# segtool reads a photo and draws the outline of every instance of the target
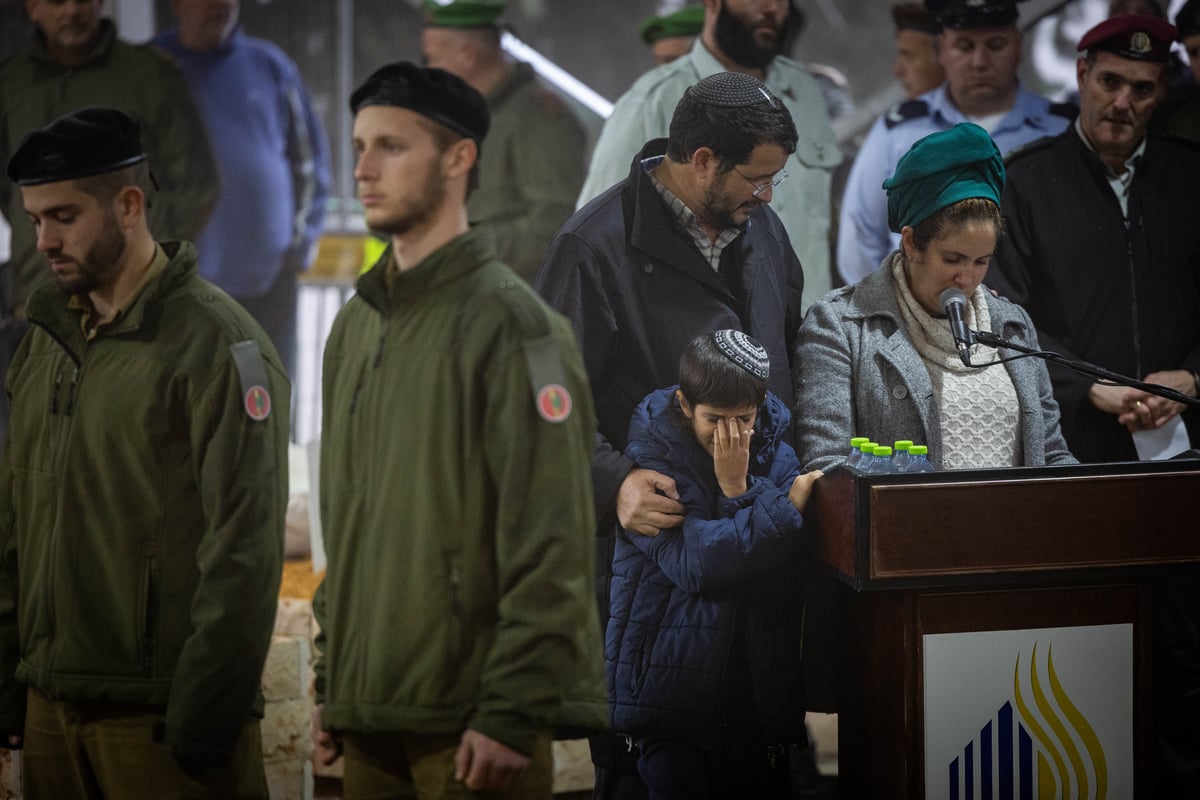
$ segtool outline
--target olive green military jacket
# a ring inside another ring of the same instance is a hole
[[[527,280],[531,282],[554,235],[574,210],[574,202],[584,181],[586,134],[579,120],[565,102],[540,83],[530,65],[519,62],[487,95],[491,123],[480,152],[478,188],[472,193],[467,207],[471,225],[487,230],[493,238],[498,258]]]
[[[162,240],[194,240],[203,229],[217,200],[219,189],[216,166],[202,121],[194,106],[182,73],[168,54],[152,46],[132,45],[118,40],[112,21],[102,20],[100,35],[87,63],[69,69],[51,59],[40,32],[30,47],[0,63],[0,166],[7,163],[25,134],[77,109],[88,106],[112,106],[132,115],[142,124],[141,138],[159,191],[150,194],[149,228]],[[0,209],[12,227],[11,256],[7,269],[0,270],[8,307],[0,310],[0,317],[21,309],[33,290],[49,281],[49,273],[37,251],[35,233],[24,212],[19,188],[6,179],[0,179]]]
[[[358,293],[340,312],[326,346],[323,379],[323,424],[319,502],[329,568],[313,603],[318,623],[317,696],[325,728],[360,732],[455,733],[469,727],[528,755],[536,737],[567,721],[594,730],[607,722],[602,649],[593,585],[594,521],[590,469],[594,416],[586,375],[570,326],[494,256],[485,235],[474,230],[454,239],[407,272],[389,272],[391,250],[357,282]]]
[[[52,699],[130,703],[165,709],[165,743],[185,758],[217,762],[228,756],[241,728],[261,706],[261,674],[273,628],[281,570],[287,491],[286,455],[290,388],[275,350],[252,318],[228,296],[196,275],[196,253],[189,243],[163,243],[171,260],[118,319],[85,340],[78,311],[67,307],[67,297],[52,285],[36,291],[28,306],[32,326],[15,355],[5,383],[13,408],[0,474],[0,734],[21,733],[27,683]]]

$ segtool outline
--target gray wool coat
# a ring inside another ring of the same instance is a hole
[[[930,460],[940,468],[942,457],[941,423],[928,370],[904,328],[889,264],[891,255],[881,268],[855,285],[830,292],[810,309],[800,330],[796,353],[800,382],[793,418],[796,432],[796,450],[805,469],[830,469],[848,454],[850,437],[865,436],[884,445],[903,438],[928,445]],[[1019,400],[1022,466],[1076,463],[1060,433],[1059,410],[1044,361],[1030,357],[1005,363]],[[990,295],[987,300],[993,332],[1008,340],[1034,348],[1039,347],[1034,326],[1022,307]]]

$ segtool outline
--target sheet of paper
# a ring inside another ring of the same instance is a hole
[[[1159,429],[1133,432],[1132,435],[1139,460],[1162,460],[1170,458],[1191,447],[1186,427],[1181,416],[1177,415]]]

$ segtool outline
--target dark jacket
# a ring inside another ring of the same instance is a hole
[[[1200,226],[1196,226],[1197,194],[1200,183],[1200,154],[1185,144],[1150,136],[1129,188],[1128,215],[1124,216],[1099,159],[1070,127],[1064,134],[1031,146],[1010,158],[1002,204],[1008,234],[1001,240],[988,281],[1029,311],[1043,347],[1140,380],[1153,371],[1178,369],[1200,370]],[[1131,436],[1114,415],[1097,410],[1087,398],[1093,379],[1052,364],[1049,369],[1062,417],[1062,431],[1071,452],[1083,462],[1137,459]],[[1200,411],[1189,410],[1183,414],[1193,444],[1200,443]]]
[[[196,275],[196,252],[189,243],[165,243],[171,261],[141,292],[126,313],[87,342],[80,327],[80,314],[55,285],[36,291],[28,306],[32,327],[13,360],[5,385],[12,398],[12,418],[0,473],[0,732],[21,731],[26,683],[53,699],[130,703],[165,709],[165,740],[178,754],[216,762],[228,754],[254,708],[262,715],[261,674],[273,628],[281,569],[287,490],[288,381],[273,347],[251,317],[228,296]]]
[[[325,704],[322,721],[331,728],[362,732],[459,733],[467,726],[523,753],[531,753],[536,737],[560,725],[605,728],[602,652],[593,593],[592,516],[588,467],[594,422],[585,374],[568,324],[493,254],[486,232],[472,231],[450,241],[411,269],[387,276],[392,251],[357,281],[358,294],[341,310],[330,333],[324,360],[320,507],[329,568],[313,602],[319,624],[316,698]]]
[[[714,473],[712,456],[701,447],[676,405],[673,387],[650,394],[635,412],[625,453],[639,465],[673,476],[688,514],[682,527],[649,537],[621,532],[616,542],[606,657],[614,729],[628,734],[665,736],[712,744],[720,726],[731,726],[744,735],[756,731],[791,739],[803,729],[804,712],[798,675],[803,629],[803,589],[796,584],[797,559],[805,542],[802,517],[787,496],[800,467],[794,451],[784,440],[791,416],[781,401],[770,393],[754,427],[747,493],[730,499],[721,492]],[[724,701],[740,702],[743,695],[752,708],[727,708]],[[746,686],[729,686],[730,680],[741,680]]]
[[[595,398],[599,434],[593,467],[598,516],[609,525],[617,490],[633,463],[621,454],[632,409],[650,392],[677,381],[679,358],[689,342],[702,333],[731,328],[742,329],[764,345],[773,365],[770,389],[788,404],[793,396],[792,378],[788,367],[802,318],[801,297],[805,278],[778,217],[765,204],[752,212],[746,233],[726,248],[722,256],[722,273],[737,276],[734,288],[713,270],[686,234],[677,227],[639,162],[664,153],[666,140],[651,140],[633,162],[630,177],[603,193],[573,215],[555,237],[534,285],[550,304],[573,322]]]

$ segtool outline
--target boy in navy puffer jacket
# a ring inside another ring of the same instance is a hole
[[[796,453],[784,439],[791,418],[786,406],[766,389],[770,366],[765,348],[741,331],[723,330],[693,339],[680,361],[680,385],[648,394],[634,413],[626,453],[640,466],[670,475],[688,512],[683,526],[649,537],[621,530],[614,555],[606,657],[614,729],[631,737],[640,746],[639,769],[652,798],[788,797],[788,744],[803,740],[804,707],[799,692],[799,661],[803,630],[803,587],[798,577],[809,554],[801,515],[819,471],[801,475]]]

